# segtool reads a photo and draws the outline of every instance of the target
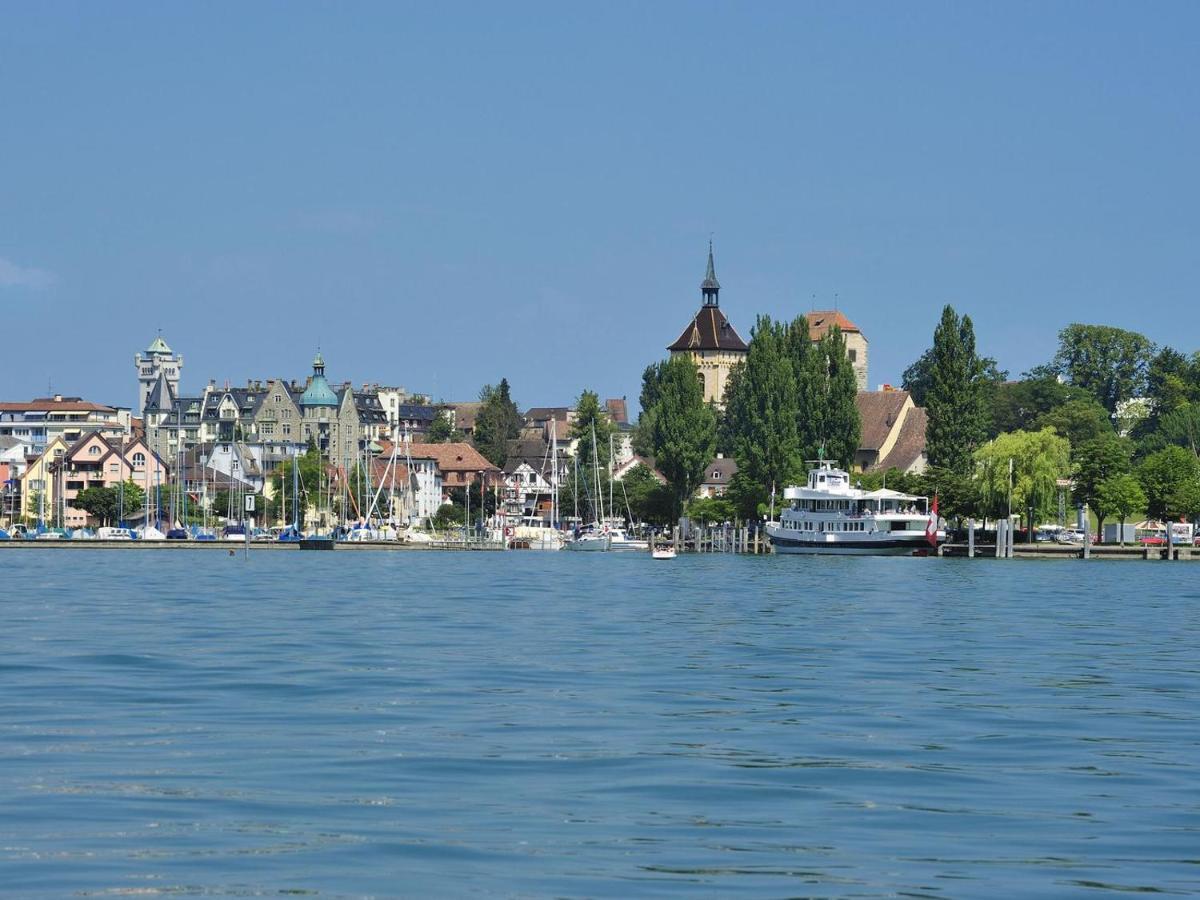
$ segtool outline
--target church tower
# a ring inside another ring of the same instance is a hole
[[[134,417],[143,417],[147,400],[161,376],[170,387],[172,396],[178,396],[179,379],[183,363],[183,356],[173,353],[159,333],[147,349],[135,355],[135,365],[137,369],[139,385],[137,403],[134,412]]]

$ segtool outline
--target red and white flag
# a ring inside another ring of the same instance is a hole
[[[927,524],[926,533],[926,538],[930,545],[936,547],[938,532],[938,498],[935,493],[930,509],[930,517]]]

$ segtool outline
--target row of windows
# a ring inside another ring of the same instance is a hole
[[[866,532],[866,522],[810,522],[806,521],[799,524],[794,530],[813,532]]]

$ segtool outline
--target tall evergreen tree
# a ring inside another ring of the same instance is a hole
[[[769,316],[760,316],[755,325],[746,358],[735,378],[731,380],[726,413],[726,431],[731,441],[734,454],[744,478],[768,491],[781,489],[799,472],[800,450],[797,428],[797,396],[794,369],[787,348],[787,325],[772,322]]]
[[[635,452],[645,456],[653,456],[653,414],[659,397],[662,374],[663,362],[656,362],[646,367],[643,373],[642,384],[639,401],[640,411],[633,437],[633,447]]]
[[[702,481],[705,468],[714,456],[716,444],[716,418],[712,409],[704,400],[695,365],[686,357],[676,355],[659,366],[658,395],[652,410],[651,443],[657,467],[667,478],[672,490],[675,516],[679,515]]]
[[[507,458],[508,441],[518,437],[523,422],[518,409],[510,394],[510,386],[503,377],[498,386],[487,385],[480,391],[480,399],[483,403],[476,416],[474,434],[474,445],[495,466],[503,466]]]
[[[826,368],[822,444],[826,458],[837,460],[848,469],[853,463],[861,436],[861,421],[856,403],[857,381],[853,366],[847,355],[845,337],[835,324],[819,342],[817,353]]]
[[[984,366],[976,352],[974,330],[969,316],[959,317],[951,305],[947,305],[935,330],[928,386],[925,399],[928,416],[927,439],[927,452],[931,468],[944,469],[962,477],[972,471],[974,451],[983,443],[987,428],[986,396],[984,392]]]

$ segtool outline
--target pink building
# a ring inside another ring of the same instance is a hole
[[[73,507],[71,503],[81,490],[92,487],[113,487],[126,480],[132,481],[152,496],[157,486],[162,485],[164,497],[168,494],[169,469],[161,459],[151,451],[139,433],[127,439],[107,437],[90,431],[65,450],[52,446],[46,451],[55,457],[47,462],[47,519],[57,522],[61,511],[63,527],[75,528],[98,524],[89,520],[88,514]]]

